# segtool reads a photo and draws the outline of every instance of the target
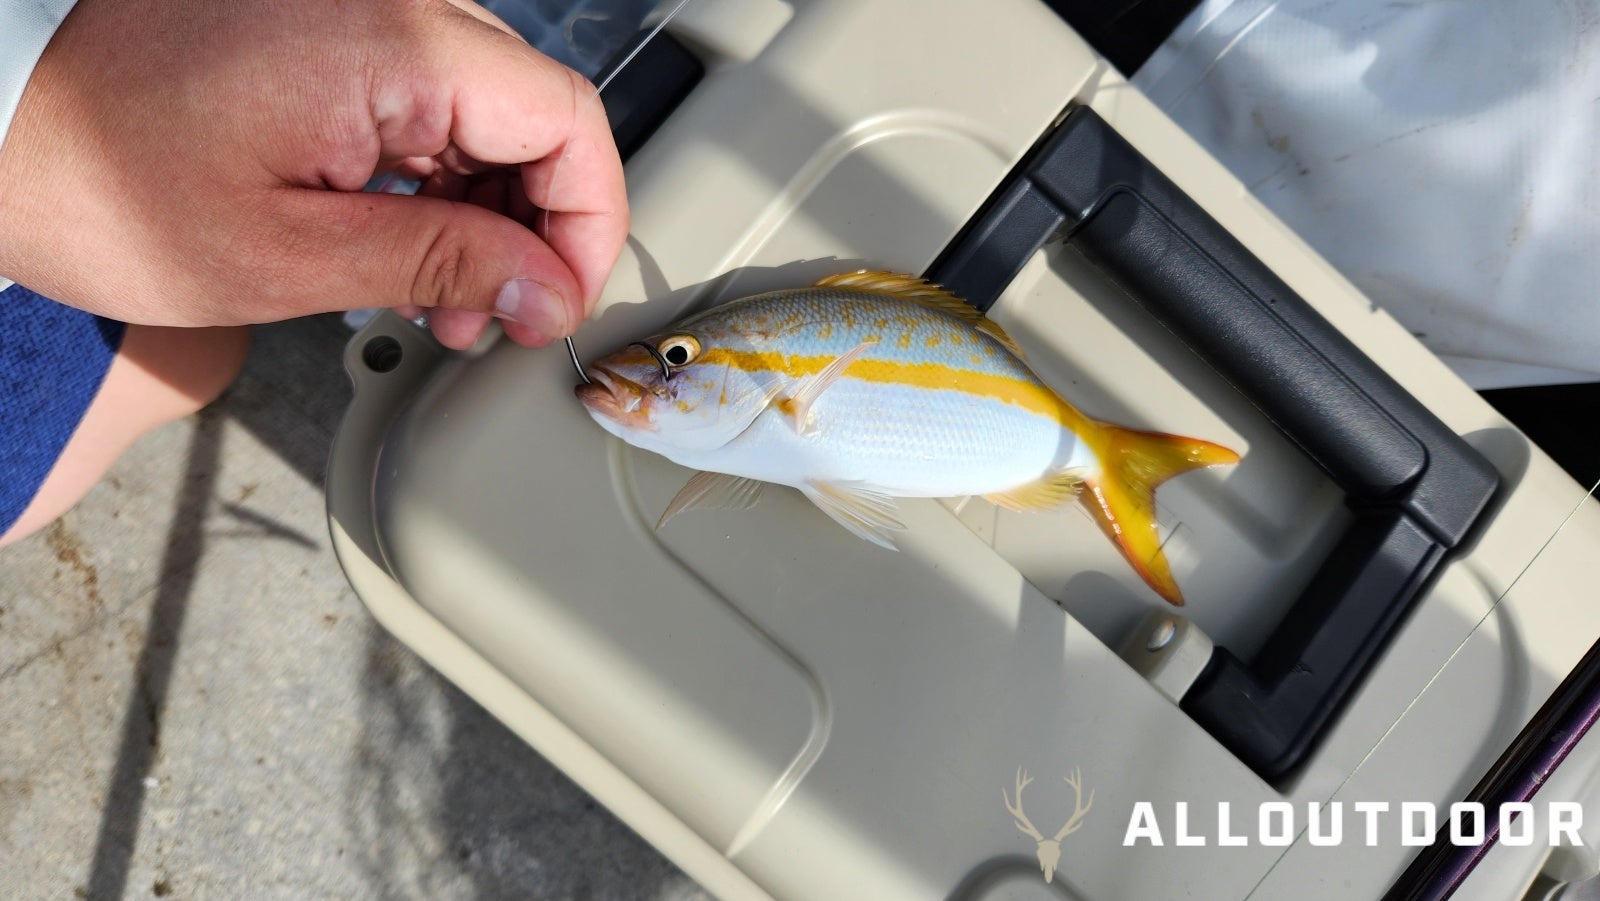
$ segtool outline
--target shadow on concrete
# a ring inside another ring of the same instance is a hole
[[[351,333],[337,315],[320,315],[254,327],[252,349],[239,380],[217,407],[290,466],[310,484],[322,487],[332,438],[353,392],[342,364],[342,353]],[[318,535],[318,542],[326,541],[326,535]]]
[[[187,455],[187,461],[160,567],[155,595],[122,721],[120,743],[106,795],[87,884],[89,898],[123,898],[146,796],[146,779],[161,750],[161,721],[177,651],[177,642],[190,601],[196,568],[204,548],[202,525],[207,504],[213,492],[221,446],[221,416],[214,407],[199,413]]]
[[[447,894],[484,898],[650,898],[690,884],[672,865],[478,705],[428,668],[375,624],[370,626],[362,685],[363,711],[349,787],[348,830],[369,885],[380,898],[436,897]]]

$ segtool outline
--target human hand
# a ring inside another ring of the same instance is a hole
[[[236,325],[360,307],[426,307],[436,335],[449,347],[468,347],[494,314],[517,342],[536,347],[570,334],[593,308],[627,233],[628,216],[620,162],[596,91],[582,77],[533,50],[471,0],[235,0],[79,0],[36,67],[0,154],[0,273],[74,306],[126,321],[163,325]],[[419,197],[357,193],[375,172],[393,170],[428,179]]]

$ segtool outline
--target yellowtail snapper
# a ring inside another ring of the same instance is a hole
[[[1238,462],[1237,453],[1205,440],[1125,428],[1086,417],[1038,379],[1006,332],[961,299],[916,277],[863,270],[825,278],[813,286],[749,296],[708,310],[594,363],[576,395],[599,424],[628,443],[698,470],[665,510],[657,527],[691,507],[747,508],[755,503],[765,482],[793,486],[848,530],[869,541],[893,549],[893,532],[902,528],[892,498],[980,496],[1013,511],[1047,509],[1078,499],[1151,589],[1176,606],[1184,602],[1161,549],[1155,516],[1154,489],[1169,478],[1195,468]]]

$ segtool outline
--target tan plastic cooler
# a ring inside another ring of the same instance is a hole
[[[654,520],[690,473],[606,436],[572,397],[576,377],[560,347],[535,352],[490,339],[470,354],[447,353],[411,322],[383,314],[354,337],[346,357],[356,395],[336,443],[328,485],[333,540],[357,593],[387,627],[714,893],[729,898],[1362,898],[1382,895],[1420,850],[1401,843],[1401,802],[1451,803],[1466,796],[1600,634],[1590,563],[1600,546],[1600,506],[1381,311],[1329,268],[1048,10],[1033,0],[695,0],[659,36],[698,72],[627,161],[633,232],[579,351],[592,359],[708,304],[864,266],[931,274],[983,306],[1016,337],[1043,378],[1089,415],[1204,438],[1244,452],[1240,466],[1181,476],[1159,493],[1166,550],[1189,604],[1177,611],[1154,597],[1080,511],[1016,515],[979,500],[901,501],[907,531],[896,554],[851,537],[790,490],[770,491],[753,511],[694,511],[655,532]],[[1600,857],[1600,806],[1574,846],[1495,844],[1456,897],[1513,898],[1595,874]],[[1535,798],[1586,801],[1600,792],[1594,738],[1580,743]],[[1307,801],[1344,803],[1344,842],[1314,847],[1304,814]],[[1237,296],[1260,301],[1249,332],[1185,316]],[[1296,811],[1287,846],[1260,840],[1259,806],[1288,800]],[[1046,883],[1040,845],[1085,807]],[[1361,832],[1355,802],[1390,802],[1372,847]],[[1165,842],[1124,842],[1142,801]],[[1226,802],[1244,846],[1219,846],[1218,802]],[[1179,843],[1178,802],[1204,845]],[[633,112],[612,109],[620,137]]]

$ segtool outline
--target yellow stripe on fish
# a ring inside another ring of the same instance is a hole
[[[1051,390],[1039,382],[971,369],[958,368],[936,363],[910,363],[868,358],[856,360],[844,371],[841,377],[934,390],[951,390],[1000,401],[1050,419],[1075,432],[1081,432],[1092,421],[1063,401]],[[708,348],[698,359],[708,366],[726,365],[746,373],[766,372],[777,373],[793,378],[807,378],[821,372],[834,360],[834,356],[786,354],[774,351],[754,351],[725,348]]]

